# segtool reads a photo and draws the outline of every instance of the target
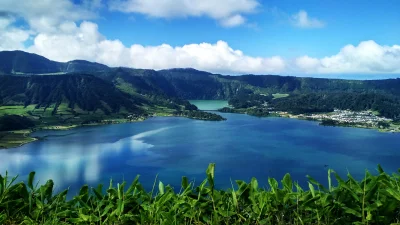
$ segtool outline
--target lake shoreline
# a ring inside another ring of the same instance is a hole
[[[112,122],[108,121],[104,122],[97,123],[99,122],[88,124],[76,124],[67,126],[63,125],[55,125],[43,127],[35,128],[28,130],[7,131],[1,132],[3,135],[0,139],[1,141],[1,138],[6,138],[6,137],[11,135],[16,136],[18,136],[14,134],[24,134],[19,138],[21,139],[17,139],[12,142],[4,143],[4,145],[0,145],[0,150],[8,150],[19,147],[37,141],[45,139],[47,137],[41,137],[29,136],[33,133],[39,131],[62,131],[71,130],[82,127],[93,126],[109,125],[113,124],[130,123],[141,122],[146,120],[147,118],[143,119],[143,118],[140,119],[135,120],[120,122],[122,121],[114,121]],[[29,137],[31,139],[27,140],[23,140]]]
[[[138,122],[142,122],[152,117],[180,117],[197,120],[208,121],[212,121],[217,122],[227,120],[224,118],[221,120],[213,120],[207,119],[200,117],[193,117],[182,114],[183,115],[165,114],[166,113],[160,114],[156,114],[149,116],[141,117],[137,119],[133,119],[127,120],[129,119],[120,120],[122,119],[114,120],[106,120],[102,122],[95,122],[88,124],[74,124],[66,126],[61,124],[59,125],[55,125],[40,127],[33,128],[29,130],[6,131],[2,132],[3,136],[0,135],[0,140],[5,137],[12,135],[15,136],[13,142],[9,142],[5,141],[5,143],[0,142],[0,150],[7,150],[19,147],[36,141],[45,139],[45,137],[35,137],[30,136],[33,132],[42,131],[56,131],[71,130],[77,128],[88,126],[96,126],[117,124],[134,123]],[[20,133],[24,133],[19,139],[17,134]],[[200,111],[204,112],[203,110],[199,110]]]
[[[144,121],[150,117],[181,117],[198,120],[204,120],[206,119],[190,117],[183,115],[175,115],[171,113],[157,113],[150,116],[138,118],[134,120],[130,120],[126,119],[122,120],[121,119],[115,120],[106,120],[102,122],[97,122],[86,124],[59,125],[45,126],[31,129],[31,130],[10,131],[0,132],[0,140],[5,137],[12,136],[13,141],[2,143],[0,143],[0,150],[7,150],[25,145],[45,138],[30,136],[33,132],[45,130],[54,131],[66,130],[70,130],[81,127],[90,126],[96,126],[113,124],[130,123],[140,122]],[[215,108],[211,109],[203,109],[199,106],[199,111],[208,112],[212,112],[240,114],[256,117],[263,118],[274,117],[278,117],[302,120],[312,121],[319,122],[318,124],[322,126],[347,127],[374,130],[384,133],[399,133],[400,129],[394,131],[393,128],[386,128],[370,127],[365,125],[359,124],[343,124],[339,123],[334,125],[326,125],[322,124],[322,120],[314,119],[314,120],[296,115],[284,112],[278,113],[271,113],[267,115],[258,116],[247,113],[247,111],[241,111],[237,109],[233,109],[229,112],[224,112],[219,109]],[[218,104],[227,105],[220,100]]]
[[[319,126],[323,126],[342,127],[357,128],[375,130],[379,132],[386,133],[400,133],[400,125],[397,131],[392,129],[394,128],[388,128],[370,127],[366,125],[358,124],[347,124],[339,123],[335,125],[326,125],[322,124],[322,120],[315,119],[311,119],[292,114],[285,112],[275,113],[271,113],[267,115],[259,116],[250,114],[245,111],[241,111],[237,109],[231,109],[233,110],[229,112],[217,111],[221,113],[227,113],[242,114],[261,118],[276,117],[286,118],[302,120],[319,122]],[[389,123],[392,125],[396,127],[398,127],[399,126],[393,124],[394,123]]]

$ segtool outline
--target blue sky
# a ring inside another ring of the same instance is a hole
[[[1,0],[0,8],[0,50],[11,50],[18,49],[36,53],[54,60],[66,61],[78,58],[102,63],[112,66],[126,66],[138,68],[161,69],[176,67],[193,67],[197,69],[226,74],[277,74],[303,76],[340,77],[347,78],[374,78],[397,77],[400,72],[400,2],[396,0],[378,1],[353,0],[349,1],[304,1],[274,0],[270,1],[252,0],[109,0],[60,0],[56,2],[48,0]]]
[[[150,18],[146,15],[138,14],[129,15],[103,10],[104,17],[98,20],[100,31],[110,38],[119,39],[127,45],[138,43],[145,45],[157,45],[166,43],[177,46],[193,43],[207,42],[211,43],[221,40],[228,42],[231,47],[240,49],[250,55],[261,56],[281,55],[287,57],[291,57],[303,54],[315,57],[321,57],[337,53],[339,49],[348,44],[356,44],[366,40],[374,40],[381,44],[391,45],[398,44],[400,40],[400,3],[396,1],[323,1],[287,1],[260,1],[259,13],[249,14],[248,21],[257,27],[240,26],[233,28],[223,28],[215,20],[205,17],[191,17],[180,19],[162,19]],[[308,14],[325,22],[326,26],[321,29],[301,29],[291,26],[284,14],[288,16],[295,14],[300,10],[306,10]]]

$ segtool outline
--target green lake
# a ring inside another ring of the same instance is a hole
[[[199,108],[197,109],[208,111],[217,110],[224,107],[228,107],[228,101],[224,100],[189,100],[190,103],[195,105]]]

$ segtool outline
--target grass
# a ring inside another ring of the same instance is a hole
[[[272,95],[274,98],[275,99],[287,97],[290,95],[288,94],[274,93],[276,94],[272,94]]]
[[[172,224],[276,224],[316,224],[320,225],[331,224],[398,224],[400,219],[400,199],[399,172],[388,176],[379,165],[377,175],[373,175],[367,171],[363,180],[357,181],[349,173],[346,179],[342,178],[332,170],[328,170],[328,184],[326,188],[309,176],[308,189],[301,188],[287,173],[280,182],[273,178],[269,178],[269,188],[260,188],[255,177],[248,183],[239,180],[235,182],[230,190],[219,190],[215,188],[215,164],[210,164],[206,171],[206,179],[196,187],[186,177],[182,178],[181,188],[177,190],[155,179],[152,191],[145,190],[139,182],[139,175],[128,187],[126,182],[116,185],[111,181],[107,189],[101,185],[94,187],[83,186],[77,195],[71,199],[67,199],[68,190],[57,193],[53,193],[54,184],[52,180],[39,187],[35,185],[34,172],[29,175],[27,182],[16,183],[16,178],[4,177],[0,176],[0,224],[91,224],[95,225],[108,224]],[[337,186],[332,185],[332,176],[336,178]]]
[[[5,115],[28,115],[29,110],[30,111],[32,111],[35,109],[35,105],[30,105],[26,107],[22,106],[0,106],[0,116]]]
[[[20,130],[20,131],[0,132],[0,149],[5,148],[10,148],[17,147],[22,145],[36,140],[36,139],[29,136],[30,132],[29,130]]]
[[[77,107],[74,109],[69,108],[68,105],[63,103],[58,106],[56,114],[53,115],[54,105],[46,108],[42,107],[36,109],[36,105],[20,106],[0,106],[0,117],[6,115],[19,115],[27,117],[36,123],[35,130],[42,129],[53,129],[57,130],[70,129],[80,125],[84,122],[93,121],[97,121],[95,122],[106,120],[111,123],[116,122],[120,123],[123,119],[121,115],[116,114],[110,115],[106,115],[101,111],[89,114]],[[36,140],[35,138],[29,137],[31,130],[22,130],[24,131],[0,132],[0,149],[5,148],[13,148]]]
[[[150,107],[146,108],[146,113],[147,111],[150,115],[161,116],[172,116],[175,111],[176,113],[176,110],[161,106],[152,106],[154,107]]]

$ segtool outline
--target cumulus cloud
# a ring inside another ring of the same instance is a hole
[[[0,8],[3,12],[23,18],[29,25],[31,29],[40,32],[50,32],[55,31],[56,26],[65,21],[74,21],[94,18],[96,14],[92,11],[95,6],[99,4],[98,0],[93,1],[93,3],[88,2],[82,5],[77,5],[68,0],[59,0],[55,1],[51,0],[0,0]]]
[[[98,32],[97,24],[85,21],[78,26],[73,22],[64,23],[59,26],[59,32],[52,34],[41,33],[36,36],[33,44],[28,50],[44,56],[54,60],[65,61],[76,59],[83,59],[100,62],[110,66],[123,66],[139,68],[158,69],[165,69],[179,67],[190,67],[213,72],[230,73],[278,73],[284,71],[285,67],[285,62],[281,57],[277,56],[263,58],[247,56],[239,50],[234,50],[225,41],[219,41],[213,44],[209,43],[191,44],[175,47],[165,44],[154,46],[145,46],[137,44],[130,46],[126,46],[118,40],[108,40]]]
[[[130,13],[138,13],[157,18],[173,18],[196,17],[205,16],[217,20],[222,25],[228,27],[238,26],[245,22],[244,14],[254,13],[260,4],[257,0],[194,0],[189,1],[187,0],[113,0],[110,4],[110,9]]]
[[[359,73],[400,73],[400,45],[389,46],[380,45],[373,41],[363,41],[356,46],[352,45],[345,46],[335,55],[320,58],[316,58],[305,55],[294,59],[284,59],[280,56],[262,57],[254,57],[245,54],[241,51],[230,47],[228,43],[221,40],[215,43],[197,43],[180,46],[173,46],[166,44],[154,46],[145,46],[138,44],[126,46],[119,40],[109,40],[99,32],[97,24],[85,21],[78,25],[74,22],[66,22],[59,25],[56,33],[39,33],[34,37],[33,45],[24,50],[36,53],[57,61],[66,61],[76,59],[82,59],[99,62],[111,66],[120,66],[151,69],[163,69],[189,67],[216,73],[229,74],[244,74],[248,73],[259,74],[278,74],[287,73],[295,75],[306,73],[310,74]],[[1,49],[5,45],[21,47],[17,39],[14,43],[0,43]],[[21,41],[28,37],[21,35]],[[25,32],[16,29],[16,32]],[[5,22],[0,22],[0,24],[8,24]],[[0,39],[5,35],[1,33]]]
[[[293,15],[292,14],[291,20],[294,26],[301,28],[322,28],[326,25],[325,24],[323,21],[317,20],[319,19],[309,17],[307,12],[303,10],[300,10],[299,12]]]
[[[117,39],[111,40],[100,33],[98,25],[84,19],[96,16],[89,12],[94,8],[102,7],[102,1],[98,0],[94,1],[83,0],[84,7],[79,7],[67,0],[52,1],[46,0],[38,2],[29,0],[1,0],[0,7],[4,11],[0,13],[0,50],[23,50],[42,55],[50,59],[64,62],[69,60],[80,59],[99,62],[111,66],[120,66],[151,69],[163,69],[188,67],[211,72],[226,74],[290,74],[297,75],[306,73],[310,74],[359,73],[400,73],[400,45],[389,46],[381,45],[371,40],[362,42],[355,46],[349,45],[345,46],[335,55],[319,58],[312,57],[306,55],[292,59],[285,59],[279,56],[261,57],[250,56],[237,49],[232,48],[228,43],[222,40],[212,43],[195,43],[178,46],[164,44],[153,46],[145,46],[138,44],[127,46]],[[125,6],[127,12],[136,12],[145,14],[150,16],[166,18],[192,16],[208,16],[217,20],[224,26],[228,27],[235,26],[245,23],[246,18],[241,14],[253,12],[258,4],[256,0],[226,0],[217,2],[215,8],[210,8],[211,1],[205,0],[194,0],[189,5],[187,0],[176,0],[176,5],[165,4],[172,0],[159,1],[162,7],[148,8],[148,3],[155,0],[125,0],[118,2]],[[308,17],[307,13],[300,11],[295,18],[301,27],[318,27],[323,22]],[[28,23],[28,27],[19,27],[15,25],[17,20],[22,18]],[[31,46],[23,46],[30,38],[33,42]]]
[[[4,16],[5,17],[0,17],[0,50],[19,50],[24,48],[24,44],[23,43],[28,39],[30,35],[28,30],[26,30],[14,27],[12,25],[15,19],[11,17],[7,16],[8,17]]]
[[[400,73],[400,45],[387,46],[385,45],[380,45],[370,39],[369,41],[362,41],[358,46],[351,45],[347,45],[341,49],[338,54],[318,59],[305,56],[300,57],[295,60],[295,66],[301,71],[308,73]]]

